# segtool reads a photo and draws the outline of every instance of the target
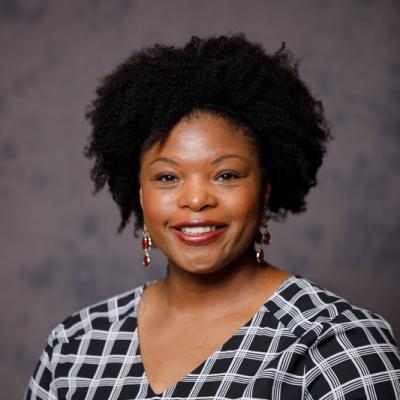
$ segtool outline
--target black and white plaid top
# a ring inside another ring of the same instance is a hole
[[[295,274],[286,280],[246,324],[192,372],[161,394],[154,394],[147,380],[140,353],[136,320],[139,302],[146,284],[131,291],[84,309],[74,314],[53,330],[27,389],[26,399],[215,399],[262,399],[279,400],[320,399],[370,399],[385,400],[400,399],[400,357],[390,326],[381,316],[351,305],[347,301]]]

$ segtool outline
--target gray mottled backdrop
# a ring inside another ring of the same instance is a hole
[[[400,173],[399,61],[400,5],[398,1],[236,1],[231,0],[199,1],[176,0],[162,1],[94,0],[88,1],[0,0],[0,122],[0,218],[1,252],[0,289],[1,312],[0,323],[1,397],[7,399],[21,397],[50,329],[72,311],[160,276],[165,268],[165,262],[160,256],[150,270],[144,271],[141,265],[141,251],[130,226],[120,237],[116,233],[119,215],[107,191],[92,198],[89,176],[90,163],[81,155],[89,129],[83,115],[100,77],[108,72],[134,49],[157,42],[182,44],[194,34],[205,35],[244,31],[250,39],[260,41],[269,52],[278,49],[283,40],[301,61],[301,73],[313,91],[324,103],[336,137],[319,177],[319,186],[309,195],[309,210],[305,215],[288,218],[286,224],[272,224],[273,243],[268,251],[272,263],[313,280],[360,306],[380,313],[391,322],[398,340],[400,336],[399,295],[400,223],[399,195]]]

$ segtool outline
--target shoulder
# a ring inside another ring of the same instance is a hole
[[[53,347],[59,344],[71,343],[73,341],[87,335],[91,335],[95,331],[111,331],[116,324],[119,330],[124,330],[124,323],[128,321],[129,317],[134,317],[132,322],[136,323],[137,308],[143,289],[147,283],[133,289],[88,306],[80,310],[75,312],[54,328],[51,333],[48,340],[48,346]],[[128,327],[127,330],[132,329],[132,325]]]
[[[351,304],[347,300],[308,280],[295,275],[283,285],[273,298],[269,308],[296,340],[298,354],[301,354],[304,378],[304,390],[307,398],[350,398],[392,398],[400,394],[400,354],[390,325],[382,316]]]
[[[352,326],[367,329],[373,327],[387,331],[392,338],[393,334],[390,324],[380,315],[363,308],[354,305],[344,298],[309,280],[298,275],[294,275],[286,281],[280,287],[267,305],[268,308],[280,322],[284,324],[293,334],[299,337],[307,333],[314,332],[316,336],[320,336],[334,327],[339,325],[343,327]]]
[[[131,337],[136,325],[137,306],[146,283],[134,289],[89,306],[72,314],[52,330],[48,338],[46,347],[42,352],[27,389],[25,398],[53,398],[52,387],[56,373],[67,376],[72,365],[82,363],[82,354],[93,356],[102,354],[102,344],[112,337],[114,341],[118,338]]]

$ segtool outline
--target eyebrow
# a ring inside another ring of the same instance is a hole
[[[226,154],[221,156],[220,156],[215,159],[210,163],[213,164],[217,164],[228,158],[238,158],[242,160],[246,160],[245,158],[239,155],[235,154]],[[178,165],[180,164],[176,161],[172,159],[165,157],[158,157],[151,161],[149,165],[151,165],[156,162],[164,162],[169,163],[174,165]]]
[[[218,157],[211,162],[212,164],[216,164],[226,159],[231,158],[238,158],[242,160],[246,160],[246,158],[242,156],[235,154],[226,154],[219,157]]]
[[[149,165],[151,165],[156,162],[163,162],[170,163],[174,165],[178,165],[178,161],[177,163],[175,160],[165,157],[158,157],[151,161]]]

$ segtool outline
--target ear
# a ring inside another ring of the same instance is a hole
[[[140,186],[139,192],[140,204],[143,211],[143,207],[142,194],[142,189]]]
[[[266,181],[263,188],[263,197],[264,205],[268,205],[269,201],[269,199],[272,188],[269,182]]]

